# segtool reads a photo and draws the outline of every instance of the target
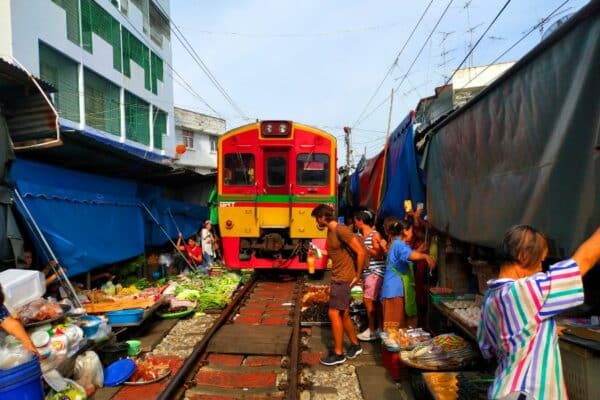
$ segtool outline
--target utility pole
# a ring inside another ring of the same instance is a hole
[[[386,137],[389,137],[391,128],[391,121],[393,106],[394,93],[394,89],[392,87],[391,91],[390,100],[390,107],[388,117],[388,121],[387,132]]]
[[[346,148],[346,174],[350,176],[351,160],[351,156],[352,152],[351,147],[351,127],[344,127],[343,129],[345,134],[344,137],[345,144]]]

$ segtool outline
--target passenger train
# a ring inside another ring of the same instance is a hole
[[[326,230],[320,230],[311,214],[312,209],[319,204],[328,204],[335,208],[337,187],[337,150],[335,137],[320,129],[289,121],[260,121],[231,130],[218,139],[218,213],[224,263],[230,268],[277,269],[287,269],[300,270],[309,269],[308,260],[325,247]],[[325,269],[326,265],[323,257],[315,260],[315,270]]]

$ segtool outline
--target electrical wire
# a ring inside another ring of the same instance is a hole
[[[206,100],[195,91],[192,87],[174,68],[170,63],[165,60],[162,60],[175,75],[184,82],[186,90],[191,94],[197,98],[204,104],[213,112],[218,116],[220,115]],[[145,34],[138,29],[128,18],[124,18],[132,29],[133,29],[137,32],[139,36],[145,43],[148,48],[152,48],[152,46],[148,40]],[[158,5],[158,2],[153,4]]]
[[[507,0],[487,27],[485,31],[481,34],[479,38],[473,46],[472,46],[463,59],[448,78],[443,86],[447,85],[452,79],[456,73],[462,66],[469,57],[474,51],[488,32],[511,2],[513,0]]]
[[[387,29],[402,25],[402,22],[389,24],[370,26],[353,29],[343,29],[327,32],[303,33],[254,33],[244,32],[222,31],[221,32],[217,31],[201,30],[191,29],[188,27],[180,27],[180,29],[190,30],[191,32],[213,35],[231,36],[255,38],[307,38],[324,37],[352,33],[374,31]]]
[[[411,70],[422,53],[425,47],[435,32],[435,31],[448,11],[454,0],[450,0],[426,39],[415,57],[409,67],[407,71],[403,76],[403,78],[400,82],[396,87],[395,92],[402,86]],[[371,116],[375,112],[384,104],[390,99],[391,95],[389,95],[372,110],[361,119],[356,121],[355,126],[358,126]]]
[[[524,40],[532,33],[549,20],[564,6],[572,0],[566,0],[562,3],[549,14],[538,23],[533,26],[525,33],[514,43],[497,57],[482,70],[462,86],[462,88],[467,87],[470,83],[476,79],[498,61],[519,44]]]
[[[213,84],[237,113],[244,119],[249,120],[249,118],[241,109],[216,78],[198,54],[182,32],[162,6],[158,2],[153,3],[158,7],[170,24],[174,29],[171,30],[181,44],[184,48]]]
[[[378,93],[382,86],[393,70],[397,64],[400,57],[404,51],[429,9],[433,2],[433,0],[431,0],[421,15],[419,19],[413,28],[409,36],[404,43],[402,47],[396,56],[393,62],[389,68],[381,81],[357,118],[355,122],[351,128],[355,128],[362,117]]]

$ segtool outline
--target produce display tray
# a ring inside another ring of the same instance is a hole
[[[402,362],[406,365],[412,368],[425,371],[456,371],[472,365],[474,362],[470,361],[459,363],[449,363],[445,365],[434,366],[430,365],[426,365],[415,362],[408,358],[400,356]]]
[[[82,304],[87,313],[91,314],[106,313],[106,312],[140,308],[145,309],[150,307],[156,303],[153,298],[140,298],[136,299],[125,299],[111,302],[93,303]]]
[[[28,328],[40,326],[47,324],[52,324],[56,322],[61,322],[66,318],[68,313],[71,309],[69,306],[61,304],[61,309],[62,307],[63,312],[62,314],[56,317],[49,319],[40,321],[30,322],[24,325],[25,328]]]
[[[177,312],[165,313],[157,312],[158,316],[164,319],[168,319],[181,318],[191,314],[195,311],[195,307],[188,307],[188,309],[186,310],[181,311]]]
[[[157,382],[165,378],[170,375],[171,371],[169,368],[164,374],[160,376],[155,379],[149,381],[137,382],[126,381],[122,384],[132,386],[137,386],[149,384]]]

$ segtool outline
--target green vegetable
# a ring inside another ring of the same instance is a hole
[[[227,273],[220,276],[207,277],[204,273],[193,273],[184,278],[179,278],[179,283],[174,292],[177,299],[182,300],[197,301],[197,311],[201,312],[208,309],[221,308],[225,306],[229,301],[233,292],[237,287],[240,281],[240,276],[235,273]]]

